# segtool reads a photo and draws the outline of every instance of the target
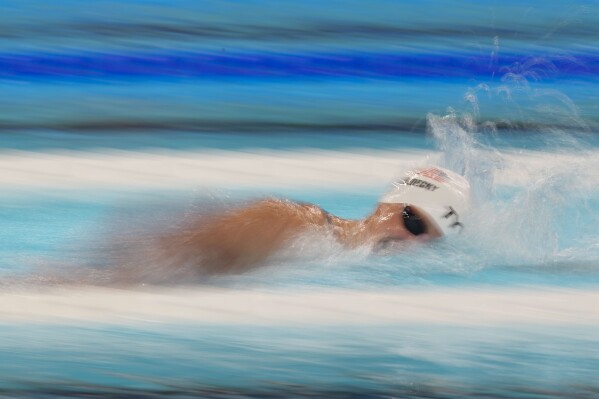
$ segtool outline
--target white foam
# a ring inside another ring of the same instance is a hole
[[[471,289],[439,289],[374,292],[339,290],[320,292],[267,292],[221,289],[200,287],[195,289],[135,291],[102,288],[68,289],[40,292],[5,292],[0,295],[0,321],[30,323],[75,323],[80,322],[137,323],[264,324],[347,324],[421,323],[461,325],[517,324],[552,325],[599,325],[599,294],[596,290],[534,289],[497,289],[490,291]]]

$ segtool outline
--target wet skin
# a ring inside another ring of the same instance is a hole
[[[416,207],[412,207],[413,211],[422,218],[425,225],[425,234],[416,236],[409,232],[404,225],[402,213],[406,204],[391,204],[379,203],[371,215],[361,220],[347,220],[329,214],[318,206],[273,199],[268,199],[255,202],[247,206],[191,223],[181,231],[161,238],[161,243],[167,255],[175,257],[186,263],[196,261],[204,274],[220,274],[239,273],[263,264],[268,257],[298,236],[308,233],[332,234],[338,242],[349,248],[364,246],[375,248],[388,242],[413,240],[424,241],[441,235],[425,214]]]

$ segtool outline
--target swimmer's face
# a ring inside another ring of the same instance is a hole
[[[424,241],[442,236],[442,233],[431,220],[426,213],[416,206],[403,204],[397,204],[379,203],[368,224],[369,234],[377,245],[384,244],[395,241],[400,241],[413,240]]]

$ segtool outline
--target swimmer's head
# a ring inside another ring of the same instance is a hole
[[[403,212],[403,222],[406,228],[415,235],[421,234],[422,224],[419,219],[426,218],[428,224],[432,223],[444,235],[463,231],[464,226],[462,220],[470,205],[470,185],[465,178],[451,171],[437,167],[427,167],[408,172],[405,176],[393,182],[393,187],[390,191],[383,195],[379,202],[383,204],[403,204],[414,207],[427,215],[414,214],[407,206],[408,212]]]

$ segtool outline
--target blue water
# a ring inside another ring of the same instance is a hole
[[[115,397],[299,397],[386,397],[390,394],[407,397],[526,397],[557,398],[567,396],[593,397],[598,393],[595,378],[599,360],[597,349],[596,329],[576,329],[566,328],[548,330],[519,326],[496,328],[447,326],[434,330],[424,326],[397,325],[289,328],[285,327],[185,326],[146,326],[138,328],[89,325],[62,327],[34,326],[22,327],[2,326],[0,349],[10,352],[1,367],[8,396],[43,397],[86,397],[92,395]]]
[[[236,152],[284,151],[291,154],[326,150],[347,153],[388,150],[402,155],[444,149],[446,166],[469,170],[478,198],[470,229],[463,236],[385,256],[308,247],[317,257],[282,259],[253,272],[201,281],[185,281],[186,289],[221,288],[256,291],[393,292],[454,289],[458,292],[509,290],[595,290],[599,285],[599,192],[595,186],[599,148],[599,2],[592,0],[532,2],[486,0],[472,3],[433,0],[410,4],[391,1],[164,1],[4,1],[0,2],[0,155],[41,156],[71,150],[84,157],[106,151],[130,151],[128,156],[164,150],[204,153],[224,150]],[[251,326],[210,324],[198,319],[186,324],[155,321],[133,324],[93,321],[12,321],[0,320],[0,397],[147,397],[278,398],[309,397],[372,398],[395,397],[460,398],[498,397],[525,398],[599,397],[599,345],[597,325],[479,324],[425,323]],[[359,218],[369,214],[381,191],[373,188],[219,187],[187,189],[43,187],[24,181],[24,187],[3,187],[0,202],[0,288],[26,296],[47,288],[47,278],[78,273],[90,285],[106,283],[93,278],[98,270],[109,273],[114,265],[106,237],[123,229],[177,222],[180,214],[268,195],[315,203],[342,217]],[[547,164],[546,170],[523,182],[514,177],[503,185],[490,180],[487,172],[511,168],[507,155],[520,153]],[[136,259],[157,271],[149,280],[177,290],[182,282],[169,278],[167,267],[143,251]],[[435,115],[453,114],[462,122],[434,128]],[[122,290],[150,289],[142,277]],[[563,154],[574,155],[575,165],[555,163]],[[53,282],[52,289],[74,289]]]
[[[596,376],[599,364],[596,324],[539,326],[535,323],[463,326],[450,324],[406,323],[369,324],[257,326],[205,323],[198,319],[191,323],[141,322],[134,325],[94,321],[2,323],[0,330],[0,384],[7,397],[157,397],[386,397],[390,396],[455,398],[466,397],[594,397],[597,393]],[[485,216],[482,226],[459,237],[387,256],[369,256],[326,251],[319,259],[288,259],[249,273],[197,282],[196,290],[206,289],[206,285],[238,290],[275,291],[350,289],[358,293],[382,290],[454,289],[458,290],[537,289],[595,290],[599,283],[597,232],[599,194],[596,189],[563,192],[555,199],[551,179],[537,187],[525,185],[495,185],[493,195],[482,204],[497,211]],[[44,288],[44,276],[59,271],[110,269],[110,255],[104,249],[106,234],[139,223],[152,225],[185,212],[197,211],[216,200],[224,202],[270,195],[315,203],[347,219],[367,216],[380,194],[375,190],[351,189],[295,189],[291,188],[198,190],[85,190],[73,189],[23,189],[6,192],[0,209],[2,270],[5,288],[34,293]],[[176,289],[180,283],[152,257],[141,252],[139,258],[164,278],[148,280]],[[417,145],[397,147],[398,156],[411,149],[426,150],[432,138],[405,136]],[[223,149],[229,136],[222,134],[207,135]],[[540,153],[549,160],[559,149],[544,145]],[[517,150],[524,139],[510,140],[505,150]],[[44,154],[43,140],[29,143],[38,153]],[[143,149],[125,141],[119,145],[143,153]],[[148,282],[142,278],[126,289],[136,289]],[[384,140],[388,135],[373,134],[366,141]],[[566,172],[565,181],[578,182],[572,172]],[[23,287],[15,276],[22,276],[29,285]],[[108,148],[117,146],[112,138],[105,140]],[[78,148],[93,154],[94,146]],[[284,148],[293,152],[292,140]],[[86,282],[104,285],[104,280]],[[540,149],[529,137],[531,147]],[[251,142],[252,134],[242,136]],[[93,140],[102,143],[100,134]]]
[[[6,1],[0,5],[3,27],[0,37],[0,126],[5,129],[141,127],[145,129],[183,128],[204,129],[249,126],[264,130],[285,126],[295,128],[389,126],[422,129],[427,112],[443,113],[447,107],[470,108],[464,93],[471,91],[483,102],[479,108],[482,119],[515,124],[588,128],[597,122],[598,13],[596,1],[556,1],[540,6],[526,3],[485,1],[465,7],[458,1],[430,1],[407,5],[381,0],[366,3],[355,1],[334,3],[254,1],[245,3],[212,1],[90,3],[82,9],[72,2]]]

